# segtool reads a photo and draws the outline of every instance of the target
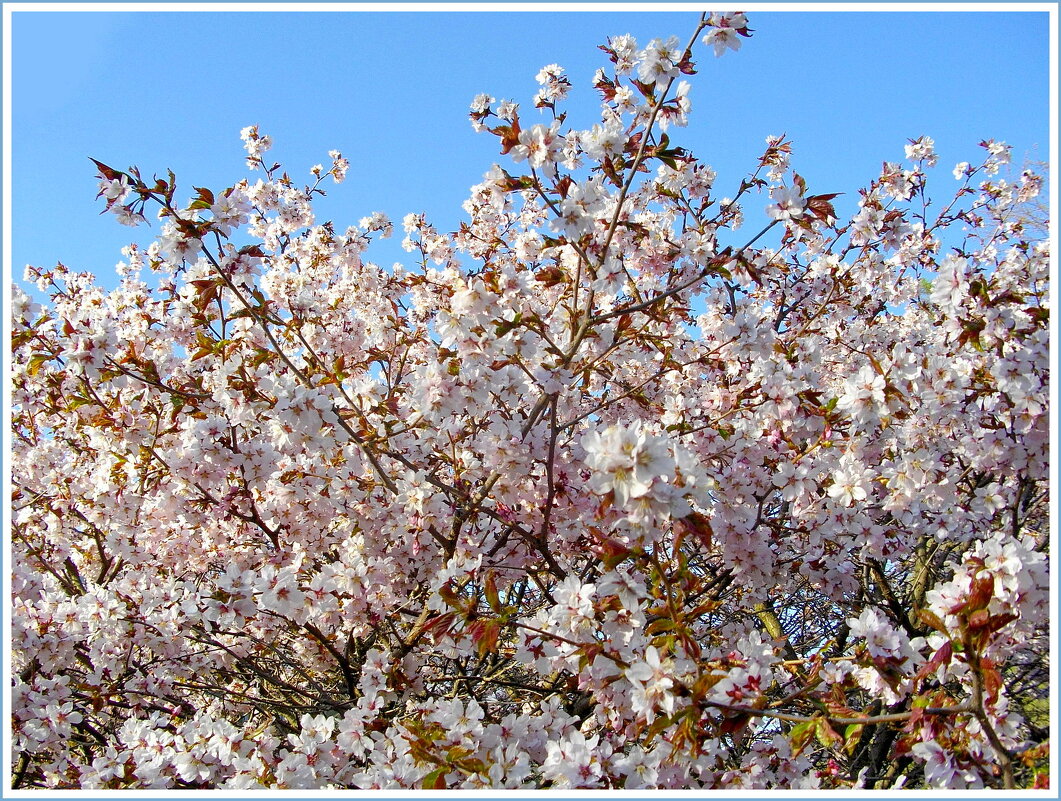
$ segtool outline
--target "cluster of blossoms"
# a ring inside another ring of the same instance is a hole
[[[648,433],[640,420],[630,429],[612,425],[602,432],[591,431],[584,435],[582,444],[586,451],[585,465],[590,471],[588,486],[595,493],[605,496],[636,530],[636,539],[643,544],[646,537],[653,538],[665,528],[665,520],[672,517],[678,519],[689,516],[696,501],[706,506],[710,503],[706,490],[708,479],[696,456],[677,442],[669,442],[667,437]]]
[[[381,268],[367,254],[396,224],[378,212],[345,229],[317,220],[312,204],[322,179],[343,180],[349,163],[335,150],[302,189],[264,157],[273,143],[252,125],[241,134],[256,178],[179,202],[174,177],[145,184],[137,170],[100,165],[100,197],[122,222],[139,223],[150,208],[163,221],[156,241],[127,247],[113,291],[66,267],[26,270],[47,304],[12,288],[12,724],[13,788],[388,788],[821,789],[1045,786],[1047,753],[1049,248],[1026,234],[1020,211],[1042,184],[1032,173],[1004,181],[1005,145],[985,139],[982,162],[957,167],[958,196],[940,212],[927,198],[934,143],[922,136],[863,190],[850,220],[791,169],[792,143],[771,136],[756,168],[725,198],[714,170],[668,138],[690,115],[695,46],[731,53],[751,33],[743,13],[703,15],[690,40],[611,38],[593,83],[601,97],[600,119],[576,129],[562,107],[571,84],[559,65],[543,67],[528,121],[514,102],[480,94],[470,107],[473,127],[498,138],[502,157],[471,190],[461,230],[447,234],[416,213],[400,222],[412,265]],[[770,224],[753,237],[739,232],[749,202],[763,206]]]

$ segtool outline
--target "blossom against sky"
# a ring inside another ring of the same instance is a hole
[[[530,121],[538,72],[559,63],[571,81],[571,124],[590,124],[599,101],[590,79],[607,58],[595,47],[607,38],[631,33],[641,45],[675,35],[684,43],[697,18],[696,10],[658,12],[570,11],[325,11],[215,11],[209,3],[194,11],[45,11],[28,4],[12,12],[12,277],[19,280],[24,264],[65,265],[105,276],[112,272],[122,246],[150,235],[119,226],[94,200],[98,188],[91,156],[121,169],[136,164],[147,174],[175,170],[181,195],[193,196],[192,185],[222,189],[245,175],[240,130],[253,124],[276,142],[272,153],[298,182],[310,182],[309,169],[338,148],[351,162],[348,181],[332,190],[319,209],[343,227],[377,210],[398,221],[409,212],[424,213],[442,232],[458,228],[468,188],[498,159],[493,138],[474,135],[468,124],[468,106],[479,92],[514,101]],[[1015,163],[1048,157],[1049,19],[1045,12],[918,11],[915,3],[907,10],[884,12],[748,12],[754,35],[738,58],[715,58],[711,48],[699,44],[699,73],[690,78],[691,128],[680,132],[681,143],[717,170],[720,193],[751,170],[767,136],[785,134],[794,142],[793,165],[815,192],[846,192],[835,204],[841,216],[855,211],[856,191],[878,173],[883,160],[901,161],[907,141],[925,134],[935,140],[942,171],[977,155],[977,143],[990,137],[1012,144]],[[405,255],[396,247],[369,255],[386,264]]]

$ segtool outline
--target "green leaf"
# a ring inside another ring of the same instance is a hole
[[[444,766],[433,770],[424,777],[422,785],[422,789],[431,790],[441,790],[446,789],[444,777],[449,772],[449,768]]]
[[[815,732],[815,721],[811,720],[798,724],[791,729],[789,733],[789,739],[792,747],[793,757],[797,756],[803,751]]]
[[[673,630],[675,627],[675,622],[669,618],[660,618],[651,622],[646,628],[646,634],[651,635],[657,634],[661,632]]]
[[[861,738],[861,735],[864,729],[864,724],[850,724],[845,728],[844,737],[844,750],[849,755],[853,755],[856,748]]]
[[[495,336],[499,338],[505,335],[520,325],[522,320],[522,313],[517,313],[512,320],[503,320],[497,323],[495,327]]]
[[[35,334],[34,330],[29,329],[12,334],[11,342],[12,344],[12,350],[17,349],[31,340]]]
[[[828,748],[841,744],[843,741],[839,734],[836,732],[824,717],[819,717],[817,720],[815,734],[818,741],[823,747]]]
[[[496,585],[496,581],[493,572],[489,572],[485,581],[484,590],[485,596],[492,610],[496,613],[501,613],[501,605]]]
[[[655,737],[666,729],[672,724],[674,716],[663,715],[656,718],[646,731],[644,739],[644,745],[648,746]]]
[[[51,355],[44,353],[35,353],[30,357],[27,368],[27,371],[32,377],[38,374],[42,365],[51,360]]]

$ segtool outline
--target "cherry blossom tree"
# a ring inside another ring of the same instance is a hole
[[[473,128],[498,140],[502,158],[471,191],[460,230],[444,234],[419,214],[401,221],[409,264],[383,269],[366,256],[395,226],[380,213],[345,228],[315,219],[312,203],[326,181],[342,182],[349,163],[335,150],[302,187],[270,158],[271,139],[252,125],[242,132],[251,178],[180,201],[176,180],[98,163],[101,201],[125,225],[158,219],[154,242],[126,248],[115,290],[62,266],[26,269],[48,304],[12,288],[12,788],[955,788],[1047,786],[1049,251],[1011,213],[1040,190],[1035,174],[1002,180],[1009,148],[987,139],[980,158],[932,180],[955,184],[948,202],[931,202],[927,183],[937,160],[931,138],[917,137],[859,193],[857,214],[838,220],[833,187],[812,190],[792,166],[792,143],[774,136],[740,185],[720,191],[712,168],[672,140],[690,119],[696,58],[737,52],[751,33],[744,13],[704,14],[687,40],[610,38],[594,82],[601,98],[599,122],[576,129],[563,108],[571,84],[559,65],[545,66],[529,109],[482,94],[470,106]],[[749,233],[741,225],[746,207],[765,208],[769,224]]]

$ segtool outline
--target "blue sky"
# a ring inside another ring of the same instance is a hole
[[[697,12],[288,12],[217,12],[205,7],[196,12],[12,12],[13,278],[19,280],[26,263],[92,271],[109,285],[123,244],[150,241],[152,228],[124,229],[94,201],[97,188],[90,156],[122,169],[135,163],[147,175],[173,168],[184,200],[196,185],[221,190],[247,174],[239,131],[253,123],[276,141],[272,153],[296,180],[307,181],[310,166],[328,162],[327,150],[339,148],[352,164],[347,180],[318,205],[318,220],[332,219],[340,229],[378,209],[398,221],[407,212],[425,212],[441,231],[457,229],[467,191],[498,158],[496,138],[471,131],[467,105],[479,91],[520,102],[525,121],[531,117],[536,71],[555,61],[566,68],[574,85],[568,122],[585,129],[597,120],[598,97],[589,80],[607,58],[595,48],[609,36],[632,33],[641,44],[676,33],[684,42],[695,24]],[[1019,13],[999,12],[747,12],[754,35],[739,52],[717,59],[702,45],[692,87],[693,112],[689,128],[672,130],[672,142],[687,148],[718,171],[717,193],[731,194],[762,151],[766,135],[787,133],[794,143],[793,165],[814,193],[846,192],[836,205],[841,214],[852,212],[859,188],[875,177],[883,160],[900,161],[906,140],[924,134],[934,137],[941,159],[935,186],[951,191],[953,164],[980,158],[979,140],[992,137],[1013,144],[1015,161],[1049,157],[1049,19],[1046,13]],[[368,254],[385,265],[406,255],[394,244]]]

